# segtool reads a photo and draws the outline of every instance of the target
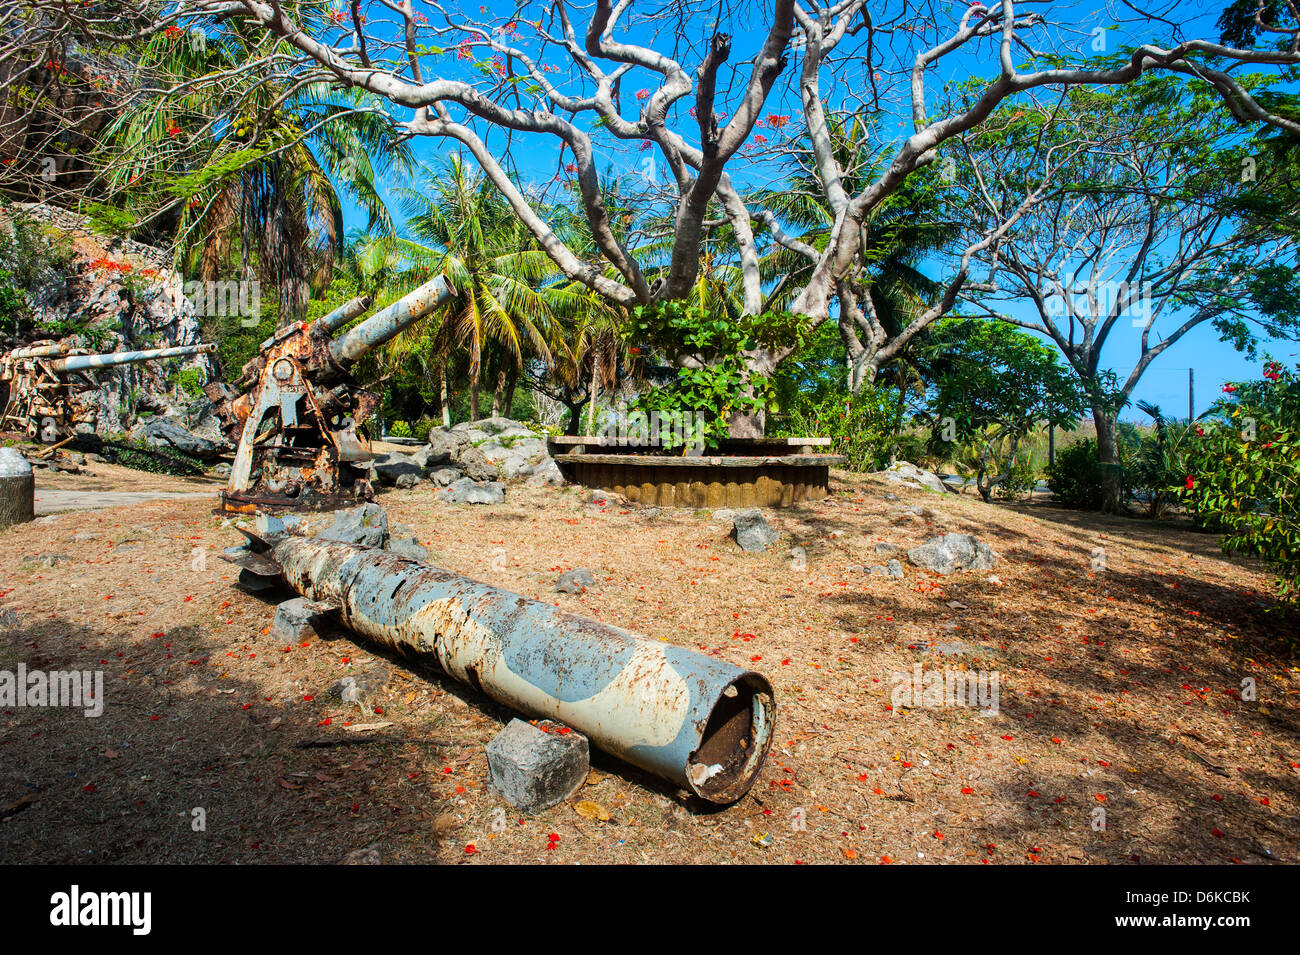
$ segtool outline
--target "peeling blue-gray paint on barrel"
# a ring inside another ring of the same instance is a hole
[[[305,596],[338,605],[345,625],[394,649],[434,654],[448,673],[467,680],[486,695],[535,717],[561,720],[588,737],[593,744],[714,802],[733,802],[752,786],[769,746],[776,711],[770,685],[762,675],[727,662],[564,611],[556,607],[374,548],[313,538],[285,537],[272,550],[286,580]],[[744,748],[719,771],[717,784],[695,778],[708,768],[694,763],[711,716],[732,686],[754,711]]]

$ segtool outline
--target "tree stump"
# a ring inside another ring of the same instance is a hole
[[[30,463],[14,448],[0,448],[0,528],[34,519],[34,476]]]

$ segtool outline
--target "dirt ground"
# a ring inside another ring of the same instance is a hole
[[[1155,863],[1296,862],[1300,839],[1300,683],[1293,626],[1268,613],[1270,582],[1256,565],[1223,557],[1216,538],[1173,525],[1032,507],[999,506],[837,473],[830,499],[768,514],[784,537],[768,554],[744,554],[707,512],[589,505],[580,489],[510,488],[503,506],[440,505],[429,487],[383,495],[390,519],[414,526],[436,565],[764,672],[777,690],[777,741],[754,789],[736,805],[718,810],[601,753],[574,801],[525,818],[487,789],[484,746],[513,714],[470,689],[330,632],[287,647],[268,636],[275,604],[239,591],[219,550],[241,540],[202,500],[172,500],[72,514],[0,531],[0,607],[19,615],[0,637],[0,669],[104,670],[107,706],[97,719],[69,709],[11,709],[0,712],[0,862],[334,862],[369,847],[385,862],[505,863]],[[995,571],[936,577],[908,565],[902,581],[867,575],[878,541],[912,546],[944,530],[974,533],[1002,555]],[[968,706],[893,705],[894,675],[916,666],[997,673],[1001,703],[996,716]],[[382,665],[394,674],[376,703],[360,710],[328,695],[331,683]],[[195,490],[194,483],[96,466],[112,489]],[[582,596],[553,593],[561,571],[589,567],[599,583]],[[901,517],[899,503],[932,510],[928,518]],[[42,484],[68,487],[76,476],[40,474]],[[789,554],[792,543],[805,548],[806,566]]]

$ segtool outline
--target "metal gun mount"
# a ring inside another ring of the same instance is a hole
[[[216,351],[216,344],[201,344],[135,351],[96,354],[74,349],[68,344],[49,341],[15,349],[0,357],[0,403],[3,407],[3,425],[24,431],[30,439],[51,443],[72,435],[76,425],[89,419],[92,410],[77,400],[74,390],[98,387],[89,374],[93,370],[153,360],[210,353]]]
[[[218,381],[205,389],[229,439],[238,446],[228,485],[221,497],[221,512],[254,512],[264,507],[329,508],[371,499],[374,495],[364,467],[372,458],[368,442],[356,432],[380,404],[380,395],[361,390],[349,369],[363,355],[381,345],[452,298],[456,292],[441,275],[334,339],[331,334],[369,308],[369,297],[356,298],[313,323],[296,323],[280,330],[260,347],[259,354],[242,369],[242,376],[234,387]]]

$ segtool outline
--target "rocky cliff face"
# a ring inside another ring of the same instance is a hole
[[[95,351],[131,350],[195,344],[201,341],[200,316],[185,294],[182,277],[171,269],[168,255],[161,250],[129,240],[103,237],[92,232],[81,217],[62,209],[41,204],[26,204],[16,207],[29,218],[48,224],[72,244],[72,265],[63,275],[49,269],[26,295],[37,323],[47,328],[72,327],[86,330],[70,339],[78,346]],[[209,354],[187,358],[148,362],[99,370],[93,374],[100,387],[85,396],[99,410],[95,430],[102,435],[129,431],[142,411],[172,417],[185,427],[206,427],[207,399],[193,397],[178,385],[177,362],[182,370],[192,369],[191,385],[201,385],[217,376],[217,366]]]

